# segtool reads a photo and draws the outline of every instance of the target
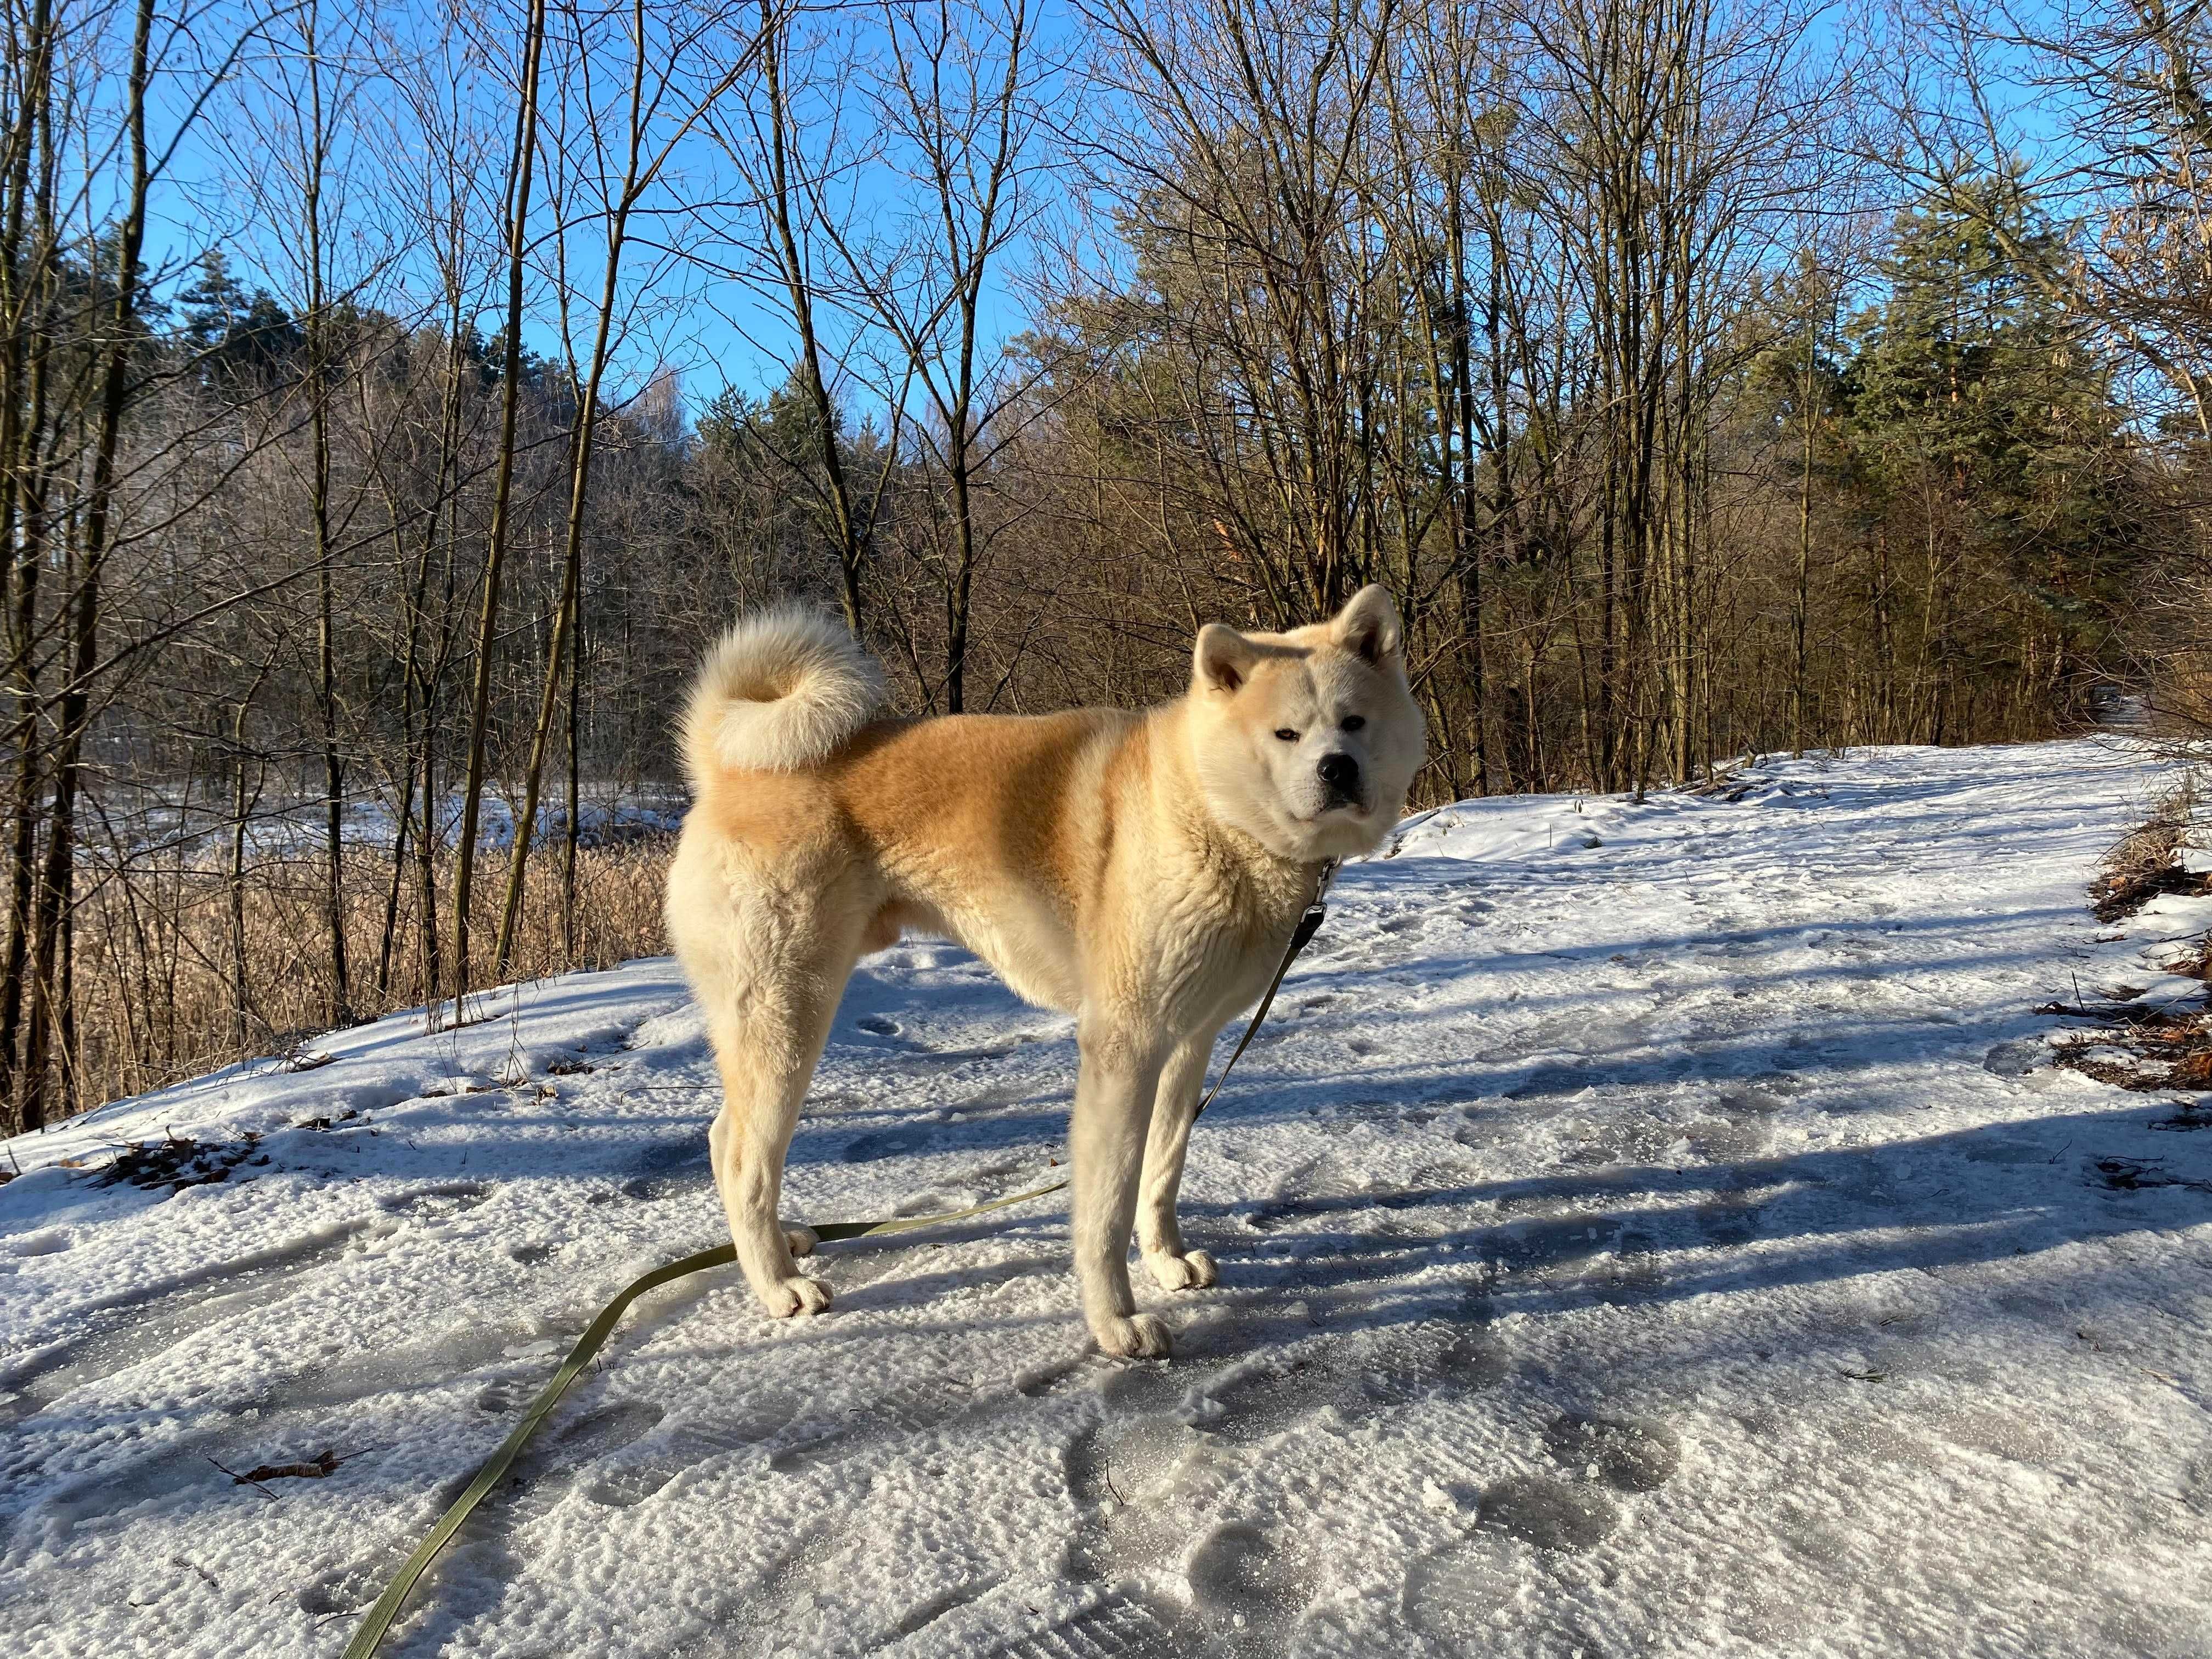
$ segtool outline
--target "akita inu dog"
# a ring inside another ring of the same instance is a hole
[[[1127,1260],[1133,1218],[1146,1264],[1165,1291],[1214,1283],[1213,1260],[1182,1246],[1175,1209],[1190,1128],[1216,1034],[1264,990],[1327,861],[1369,852],[1394,828],[1424,754],[1424,721],[1407,684],[1399,611],[1385,589],[1367,586],[1331,621],[1276,635],[1203,628],[1187,696],[1139,713],[1091,708],[1047,715],[883,719],[880,671],[842,626],[792,607],[744,617],[707,655],[683,725],[683,753],[696,793],[669,878],[665,915],[672,943],[705,1014],[726,1096],[709,1135],[713,1169],[739,1264],[771,1316],[823,1311],[830,1292],[793,1265],[814,1241],[777,1220],[783,1164],[800,1106],[850,971],[859,958],[914,932],[954,939],[990,963],[1022,998],[1076,1016],[1080,1058],[1071,1129],[1074,1266],[1091,1332],[1108,1354],[1164,1356],[1170,1339],[1159,1320],[1137,1311]]]

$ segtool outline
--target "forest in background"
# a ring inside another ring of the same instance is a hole
[[[0,1103],[21,1128],[250,1054],[311,1065],[313,1031],[509,980],[656,951],[666,833],[683,805],[669,728],[701,647],[742,607],[796,596],[842,614],[888,665],[902,710],[1022,712],[1176,694],[1199,624],[1294,625],[1378,580],[1400,594],[1432,749],[1421,798],[1682,785],[1747,752],[2031,738],[2081,726],[2125,692],[2186,734],[2203,712],[2212,545],[2212,12],[2148,0],[1998,9],[1709,0],[1035,0],[331,5],[325,0],[0,0],[0,570],[4,570],[5,915],[0,942]]]

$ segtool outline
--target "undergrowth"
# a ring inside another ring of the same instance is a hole
[[[2148,818],[2107,852],[2090,890],[2094,913],[2100,922],[2114,923],[2134,915],[2153,898],[2163,893],[2203,894],[2212,890],[2212,877],[2187,869],[2183,859],[2193,819],[2195,793],[2193,777],[2186,777],[2154,801]]]

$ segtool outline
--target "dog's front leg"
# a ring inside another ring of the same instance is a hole
[[[1147,1134],[1162,1060],[1157,1040],[1103,1019],[1087,1017],[1079,1027],[1080,1066],[1070,1133],[1073,1164],[1073,1256],[1087,1322],[1102,1351],[1112,1355],[1164,1358],[1170,1346],[1165,1328],[1156,1316],[1137,1314],[1128,1270],[1127,1251]]]
[[[1177,1046],[1162,1067],[1143,1164],[1137,1224],[1141,1258],[1162,1289],[1170,1291],[1212,1285],[1218,1277],[1215,1261],[1205,1251],[1183,1251],[1176,1216],[1176,1203],[1190,1133],[1215,1034],[1214,1030],[1189,1037]]]

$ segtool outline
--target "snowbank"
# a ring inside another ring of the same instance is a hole
[[[1090,1353],[1066,1268],[1061,1200],[875,1247],[829,1246],[830,1317],[771,1323],[731,1273],[665,1291],[618,1337],[418,1597],[388,1650],[503,1655],[2202,1654],[2211,1650],[2212,1138],[2172,1129],[2172,1104],[2050,1066],[2047,1000],[2151,974],[2212,902],[2163,898],[2136,921],[2100,929],[2081,896],[2094,859],[2136,816],[2159,766],[2122,743],[1972,750],[1888,750],[1770,766],[1717,796],[1465,802],[1340,880],[1329,924],[1193,1146],[1185,1233],[1222,1260],[1221,1287],[1157,1299],[1179,1340],[1171,1365],[1114,1364]],[[25,1173],[0,1189],[0,1598],[22,1655],[336,1655],[362,1609],[606,1295],[641,1269],[718,1239],[703,1139],[715,1096],[700,1027],[668,963],[498,993],[495,1019],[435,1036],[405,1016],[329,1037],[315,1070],[246,1065],[9,1145]],[[830,1219],[961,1206],[1032,1182],[1060,1148],[1074,1056],[1069,1022],[1022,1007],[960,951],[919,944],[872,959],[849,993],[791,1159],[792,1212]],[[329,1476],[235,1485],[228,1473],[333,1450]],[[2097,1171],[2115,1158],[2165,1181],[2117,1188]]]

